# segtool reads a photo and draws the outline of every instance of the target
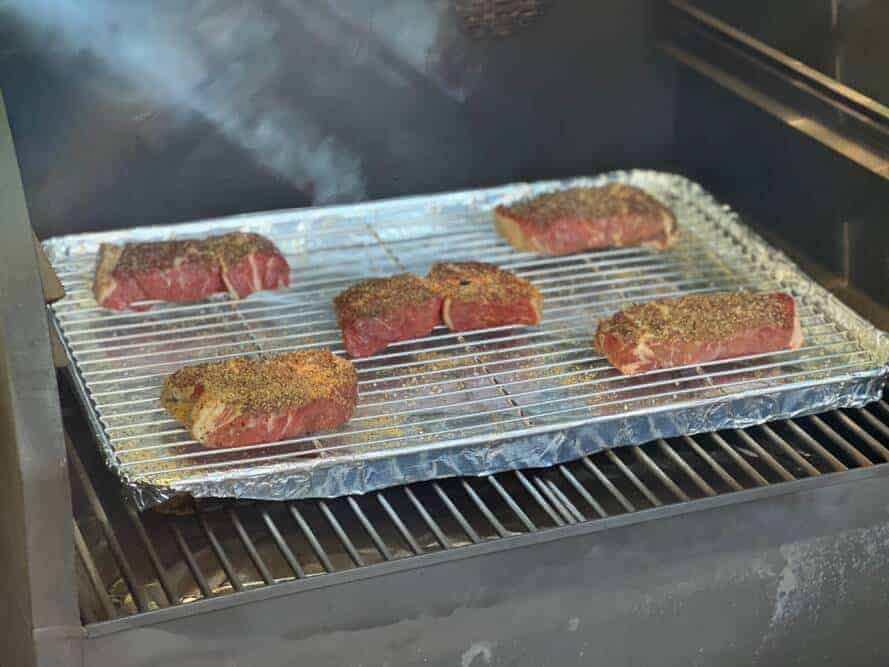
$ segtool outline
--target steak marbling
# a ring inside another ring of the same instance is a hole
[[[538,195],[511,205],[500,205],[495,208],[495,228],[516,249],[549,255],[562,255],[588,250],[642,245],[664,250],[678,239],[676,219],[668,208],[639,188],[619,183],[613,183],[600,187],[578,187]]]
[[[132,306],[135,302],[147,300],[186,302],[199,300],[217,292],[228,291],[234,298],[243,298],[255,291],[289,286],[289,267],[287,261],[271,241],[257,234],[240,232],[197,240],[128,243],[122,246],[104,243],[100,246],[93,288],[96,301],[106,308],[144,310],[147,306]]]
[[[443,297],[442,318],[451,331],[463,331],[509,325],[535,325],[540,323],[542,298],[538,290],[528,281],[488,263],[468,261],[464,262],[440,262],[432,267],[427,277]]]
[[[798,312],[793,297],[785,293],[727,292],[689,295],[675,298],[656,300],[627,307],[599,323],[595,336],[595,346],[621,373],[630,374],[661,368],[687,365],[760,353],[799,348],[803,341]]]
[[[334,304],[337,320],[341,329],[346,351],[352,357],[365,357],[385,349],[390,343],[428,335],[441,320],[441,297],[426,280],[412,274],[404,273],[392,277],[367,279],[353,285],[335,297]]]
[[[325,350],[304,350],[257,358],[239,357],[182,368],[166,378],[161,397],[164,408],[187,428],[195,439],[212,449],[270,442],[337,428],[350,418],[357,402],[357,374],[352,363]]]

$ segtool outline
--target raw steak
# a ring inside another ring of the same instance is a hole
[[[539,195],[508,206],[497,206],[494,213],[496,230],[516,249],[549,255],[560,255],[595,249],[641,245],[663,250],[674,243],[678,237],[676,220],[671,211],[643,190],[625,184],[613,183],[600,187],[578,187]]]
[[[680,366],[800,347],[802,339],[799,317],[793,297],[785,293],[761,293],[733,292],[691,295],[675,298],[658,300],[631,306],[600,322],[595,335],[595,346],[621,373],[630,374],[660,368]]]
[[[164,407],[189,430],[194,438],[208,447],[221,448],[275,441],[339,427],[350,418],[357,402],[357,375],[352,363],[325,350],[304,350],[257,358],[239,357],[182,368],[165,379],[161,397]]]
[[[434,264],[427,278],[443,296],[442,317],[451,331],[462,331],[507,325],[537,325],[541,320],[542,296],[531,283],[491,264],[470,261],[466,262],[447,262]]]
[[[114,309],[144,310],[147,306],[131,306],[134,302],[148,300],[183,302],[196,301],[217,292],[227,291],[235,298],[243,298],[255,291],[289,286],[289,267],[287,261],[270,240],[254,233],[235,232],[199,240],[128,243],[122,246],[101,244],[93,287],[96,300],[102,306]]]
[[[346,352],[353,357],[365,357],[385,349],[389,343],[428,335],[441,320],[441,298],[427,281],[417,276],[405,273],[391,277],[367,279],[351,286],[333,300],[338,323],[341,328]]]

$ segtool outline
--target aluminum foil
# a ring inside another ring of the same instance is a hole
[[[439,477],[488,474],[514,468],[552,465],[613,447],[680,435],[740,427],[841,407],[859,406],[879,398],[889,372],[889,339],[806,276],[697,185],[678,175],[632,170],[567,181],[528,184],[344,206],[263,213],[177,225],[52,238],[43,244],[69,295],[50,308],[70,359],[69,369],[106,460],[138,507],[146,508],[179,494],[273,500],[338,496]],[[439,329],[427,339],[395,345],[379,356],[358,362],[361,398],[355,417],[337,433],[233,450],[205,450],[163,412],[157,397],[164,376],[189,362],[321,345],[342,353],[329,298],[356,279],[406,270],[424,272],[434,260],[485,259],[507,267],[537,283],[545,295],[544,320],[539,328],[502,328],[457,335]],[[801,350],[622,377],[591,349],[590,337],[598,319],[632,302],[668,295],[736,288],[788,290],[800,302],[806,341]],[[253,230],[271,237],[287,256],[293,270],[291,290],[261,293],[238,302],[221,295],[198,304],[157,304],[144,313],[121,313],[99,308],[88,291],[98,244],[200,236],[232,229]],[[490,212],[492,206],[544,191],[611,181],[627,182],[645,189],[675,210],[683,234],[680,244],[665,252],[626,248],[553,259],[514,251],[493,233]]]

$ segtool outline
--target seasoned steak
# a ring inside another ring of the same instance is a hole
[[[514,248],[548,255],[560,255],[609,247],[642,246],[664,249],[672,245],[678,238],[676,219],[669,209],[641,189],[620,183],[614,183],[599,187],[578,187],[539,195],[508,206],[502,205],[496,207],[494,212],[496,229]]]
[[[145,300],[184,302],[199,300],[217,292],[228,291],[234,298],[243,298],[255,291],[289,286],[289,267],[287,261],[271,241],[257,234],[240,231],[200,240],[128,243],[122,246],[106,244],[100,246],[93,289],[96,300],[100,305],[114,309],[144,310],[146,306],[131,306],[135,302]]]
[[[451,331],[462,331],[507,325],[537,325],[541,320],[542,298],[538,290],[529,282],[509,272],[487,263],[470,261],[466,262],[446,262],[434,264],[427,278],[443,296],[442,317]]]
[[[441,320],[441,297],[426,280],[412,274],[404,273],[392,277],[367,279],[351,286],[334,299],[337,320],[341,329],[346,351],[351,357],[366,357],[382,350],[390,343],[428,335]]]
[[[631,306],[600,322],[595,335],[595,346],[621,373],[630,374],[660,368],[674,367],[800,347],[802,339],[799,317],[793,297],[785,293],[759,293],[733,292],[726,293],[698,294],[659,300]]]
[[[259,358],[239,357],[182,368],[166,378],[161,397],[163,406],[192,433],[193,438],[212,449],[275,441],[339,427],[350,418],[357,402],[357,375],[352,363],[325,350],[303,350]]]

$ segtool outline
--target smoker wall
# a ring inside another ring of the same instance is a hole
[[[778,2],[740,2],[736,0],[694,0],[695,5],[773,47],[885,104],[889,103],[889,79],[886,75],[886,65],[889,60],[889,44],[884,37],[889,31],[889,4],[883,0],[782,0]]]
[[[885,308],[889,305],[889,237],[886,233],[889,204],[889,180],[854,163],[806,135],[788,130],[785,123],[730,93],[713,82],[691,71],[683,71],[679,80],[677,142],[684,147],[682,169],[742,212],[746,221],[815,262],[834,276],[832,288],[853,287]],[[885,315],[863,308],[861,313],[885,327]],[[731,122],[715,123],[709,121],[723,113]]]
[[[7,0],[0,8],[0,87],[4,88],[34,227],[40,236],[185,220],[240,212],[492,185],[516,180],[555,178],[625,167],[665,168],[685,172],[749,215],[748,220],[818,261],[843,283],[888,306],[889,250],[883,229],[889,192],[886,177],[871,174],[671,60],[656,49],[669,28],[667,3],[657,0],[505,0],[489,5],[523,7],[530,18],[501,30],[506,36],[476,38],[463,28],[468,11],[487,3],[467,0],[271,0],[262,3],[210,0],[173,6],[145,0]],[[697,6],[829,75],[839,77],[885,103],[889,96],[882,66],[889,57],[889,43],[873,28],[889,21],[889,10],[882,0],[835,0],[741,3],[724,0],[694,0]]]
[[[673,67],[654,52],[655,2],[522,0],[511,4],[540,8],[542,15],[498,38],[472,38],[462,29],[459,9],[481,4],[452,0],[273,0],[261,3],[215,0],[172,6],[143,0],[10,0],[0,7],[0,86],[4,89],[33,223],[40,236],[183,220],[245,211],[363,199],[589,173],[629,166],[666,167],[673,147]]]

